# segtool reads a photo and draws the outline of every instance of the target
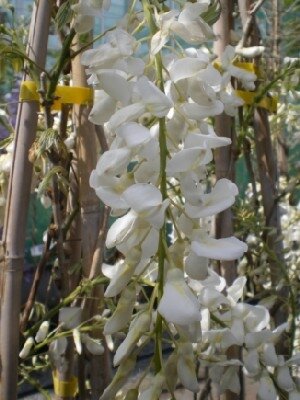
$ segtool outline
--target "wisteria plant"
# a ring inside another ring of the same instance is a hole
[[[233,77],[245,90],[253,90],[256,75],[234,65],[235,49],[228,45],[217,65],[205,46],[215,38],[210,23],[216,16],[216,5],[207,0],[192,2],[178,2],[174,8],[162,2],[143,0],[139,7],[134,3],[115,29],[105,34],[105,43],[82,54],[82,60],[95,93],[94,105],[89,118],[95,125],[103,125],[110,147],[100,158],[90,178],[90,184],[104,204],[111,207],[111,214],[117,218],[107,233],[106,245],[108,249],[116,247],[122,256],[115,266],[104,264],[102,272],[111,279],[105,293],[106,298],[119,297],[118,304],[112,315],[105,319],[104,334],[111,335],[126,331],[126,337],[116,349],[113,362],[118,369],[111,383],[105,390],[101,400],[111,400],[121,390],[136,363],[136,358],[149,342],[153,344],[154,354],[148,368],[135,386],[122,395],[127,399],[157,399],[164,388],[174,400],[177,380],[187,389],[195,393],[199,391],[197,365],[207,367],[210,380],[219,385],[221,393],[229,389],[237,395],[240,391],[239,370],[259,381],[258,398],[262,400],[276,399],[278,394],[294,400],[300,398],[299,384],[291,369],[300,362],[299,353],[288,359],[276,351],[276,343],[289,328],[288,322],[276,327],[270,325],[269,310],[261,305],[253,305],[242,301],[246,278],[238,277],[230,287],[214,268],[214,260],[239,260],[247,250],[247,244],[235,237],[216,239],[212,236],[211,222],[216,215],[234,204],[239,188],[225,177],[212,184],[214,178],[209,173],[214,149],[232,144],[230,139],[218,136],[214,131],[213,117],[224,112],[233,117],[243,102],[235,93],[232,86]],[[105,1],[82,1],[73,6],[76,16],[75,28],[81,34],[92,29],[95,16],[110,5]],[[231,346],[240,346],[242,357],[230,360],[227,351]],[[165,342],[172,348],[171,354],[162,353]],[[145,387],[143,381],[149,373],[152,377],[151,384]],[[144,301],[137,304],[137,296]],[[151,291],[145,291],[145,286],[150,286]]]

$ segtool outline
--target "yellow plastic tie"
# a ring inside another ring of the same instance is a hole
[[[276,113],[277,111],[277,104],[278,100],[277,96],[265,96],[257,103],[257,107],[260,107],[266,109],[270,112],[272,113]],[[255,103],[255,99],[258,93],[256,92],[252,92],[240,90],[236,90],[235,93],[243,100],[246,105],[252,105]]]
[[[91,104],[93,101],[93,90],[90,88],[84,87],[66,86],[58,85],[55,92],[55,96],[56,98],[52,107],[53,110],[60,110],[62,104]],[[39,101],[40,99],[37,89],[36,83],[32,81],[23,81],[20,88],[20,93],[19,97],[20,101]]]
[[[57,371],[53,371],[53,379],[54,389],[55,395],[62,397],[74,397],[78,391],[78,381],[77,377],[73,376],[70,380],[71,381],[63,381],[59,380]]]

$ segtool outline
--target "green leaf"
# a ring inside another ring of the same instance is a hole
[[[61,30],[66,24],[70,23],[73,17],[74,13],[70,6],[70,2],[69,0],[62,4],[58,10],[55,20],[58,30]]]

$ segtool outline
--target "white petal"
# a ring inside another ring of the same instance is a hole
[[[94,104],[91,111],[89,115],[89,120],[93,123],[97,125],[101,125],[108,121],[113,114],[115,113],[116,107],[116,101],[102,90],[97,90],[96,92],[95,90],[95,95]]]
[[[162,196],[160,191],[156,186],[149,184],[139,183],[131,186],[127,189],[123,193],[122,197],[133,210],[138,213],[142,212],[148,208],[157,206],[162,203]]]
[[[87,349],[91,354],[96,355],[102,355],[104,352],[104,348],[102,345],[100,340],[95,340],[97,339],[92,338],[87,334],[82,334],[81,337],[82,337],[82,341],[85,345]]]
[[[110,96],[116,101],[120,101],[124,105],[128,105],[131,95],[131,86],[129,82],[119,73],[115,70],[100,70],[97,74],[101,88]]]
[[[204,118],[221,114],[223,112],[224,108],[223,103],[218,100],[213,101],[215,102],[211,102],[211,105],[201,105],[194,103],[187,103],[183,104],[181,108],[183,112],[187,117],[187,118],[194,119],[198,121],[202,121]]]
[[[150,141],[151,137],[149,129],[135,122],[130,122],[122,125],[118,128],[116,130],[116,134],[120,137],[125,141],[127,147],[132,148],[146,143]]]
[[[199,196],[199,205],[191,205],[187,202],[185,208],[187,215],[193,218],[200,218],[214,215],[230,207],[235,201],[235,197],[238,193],[238,189],[236,185],[227,179],[223,178],[223,179],[218,180],[216,184],[210,193]]]
[[[195,58],[186,57],[175,61],[172,65],[169,71],[171,80],[175,82],[175,83],[179,80],[189,78],[197,74],[202,69],[206,66],[206,62],[205,64],[201,59]]]
[[[212,153],[210,149],[200,148],[192,148],[190,149],[183,149],[176,153],[171,159],[167,161],[167,167],[166,169],[167,173],[171,175],[175,173],[184,172],[190,171],[195,169],[200,166],[208,164],[212,159]]]
[[[238,373],[237,367],[233,366],[229,366],[226,370],[221,379],[220,384],[221,393],[222,393],[227,390],[229,390],[234,393],[239,394],[241,389],[239,376]]]
[[[177,370],[178,376],[180,380],[184,387],[191,391],[195,393],[199,391],[199,387],[197,379],[196,371],[196,367],[194,357],[192,343],[178,343],[178,355]]]
[[[103,203],[110,207],[118,209],[122,209],[126,210],[128,207],[127,203],[121,198],[119,191],[112,187],[105,187],[101,186],[95,189],[95,191],[97,196],[101,199]]]
[[[198,280],[202,280],[206,278],[208,274],[208,259],[205,257],[200,257],[196,255],[192,250],[188,255],[185,260],[185,272],[193,279]]]
[[[112,316],[106,321],[103,332],[106,335],[114,333],[122,330],[126,326],[129,321],[131,317],[134,306],[136,299],[136,289],[134,284],[131,284],[123,291],[118,302],[117,307],[114,312]]]
[[[227,305],[230,303],[229,302],[225,296],[217,290],[211,287],[204,287],[200,294],[199,299],[199,300],[202,305],[210,310],[215,310],[221,305]]]
[[[260,372],[261,368],[259,361],[259,357],[258,354],[257,349],[251,349],[244,355],[243,359],[245,368],[246,368],[249,373],[250,374],[255,375]]]
[[[222,137],[217,136],[213,130],[209,129],[207,134],[199,133],[192,133],[188,135],[187,136],[185,140],[184,145],[185,148],[196,147],[207,147],[211,149],[214,149],[220,147],[226,146],[231,144],[231,140],[230,138]]]
[[[187,285],[184,280],[183,272],[177,268],[168,271],[163,295],[160,301],[158,308],[159,313],[169,322],[181,325],[187,325],[193,322],[200,320],[200,305],[197,300],[197,299]]]
[[[154,115],[160,118],[167,115],[169,111],[173,104],[168,98],[161,90],[145,77],[144,76],[138,79],[137,85],[137,89],[142,99],[142,101],[146,106],[148,111]]]
[[[80,307],[64,307],[59,310],[59,322],[63,328],[63,329],[67,330],[71,330],[75,328],[80,325],[81,322],[82,310]]]
[[[142,249],[141,259],[147,259],[155,255],[157,251],[159,242],[159,232],[156,228],[151,228],[147,236],[143,242],[141,244],[141,251]]]
[[[260,379],[260,383],[257,395],[258,400],[276,400],[277,398],[277,393],[273,383],[271,379],[267,374]]]
[[[248,332],[258,332],[265,328],[268,324],[270,320],[270,317],[269,312],[265,307],[258,305],[254,305],[256,306],[251,306],[249,307],[249,311],[245,317],[244,319],[245,327],[246,328]]]
[[[141,116],[146,110],[146,108],[144,104],[140,103],[136,103],[129,105],[120,109],[114,114],[110,118],[108,123],[109,129],[114,130],[121,125],[126,122],[135,120]]]
[[[161,372],[152,377],[152,375],[148,377],[145,377],[149,379],[150,386],[139,394],[138,397],[139,400],[151,400],[158,399],[162,391],[163,384],[164,384],[166,379],[165,375]]]
[[[227,298],[230,300],[231,306],[235,306],[238,300],[242,297],[245,285],[246,285],[247,279],[247,278],[243,276],[235,279],[235,280],[231,286],[227,288]]]
[[[285,365],[281,366],[278,366],[277,368],[276,381],[279,387],[284,390],[288,392],[293,391],[291,390],[295,389],[295,384],[291,376],[289,367]]]
[[[82,350],[81,337],[79,329],[75,328],[77,329],[73,329],[72,333],[73,337],[73,339],[77,353],[80,354],[82,354]]]
[[[263,46],[252,46],[250,47],[243,47],[245,48],[236,47],[235,51],[236,53],[237,54],[242,56],[243,57],[247,58],[251,58],[259,56],[265,51],[265,47]]]
[[[114,297],[116,296],[125,288],[132,277],[134,273],[135,267],[135,265],[133,264],[124,263],[122,267],[117,270],[117,272],[113,277],[108,286],[104,294],[105,297]]]
[[[167,42],[169,38],[168,37],[168,32],[165,30],[159,30],[152,36],[151,41],[151,45],[150,54],[153,56],[158,53]]]
[[[117,350],[113,360],[114,366],[119,365],[131,352],[135,348],[137,343],[139,339],[145,332],[149,330],[151,321],[150,315],[147,311],[138,315],[130,325],[128,333],[124,341],[120,345]]]
[[[106,244],[107,248],[112,248],[126,239],[131,233],[134,228],[137,219],[137,215],[133,212],[131,211],[124,216],[116,220],[112,225],[108,231],[106,240]]]
[[[162,203],[162,204],[149,210],[144,212],[141,214],[141,218],[142,218],[149,222],[153,227],[157,229],[161,229],[164,223],[166,209],[167,209],[170,203],[169,199],[165,199]]]
[[[38,332],[36,333],[35,340],[38,343],[42,342],[47,336],[48,335],[49,327],[49,321],[44,321],[40,326]]]
[[[128,148],[123,148],[117,149],[109,150],[103,153],[100,158],[96,166],[96,171],[98,175],[107,174],[116,175],[124,172],[124,168],[125,170],[130,160],[131,152]]]
[[[273,367],[278,365],[278,358],[276,352],[275,347],[273,343],[265,343],[263,346],[263,357],[264,363],[268,366],[273,366]]]
[[[22,349],[19,354],[19,357],[23,359],[25,359],[29,354],[31,350],[34,345],[34,338],[32,337],[28,337],[30,338],[27,338]]]
[[[243,242],[234,237],[230,237],[221,239],[216,239],[212,238],[207,235],[203,235],[200,240],[192,242],[191,247],[192,249],[197,255],[213,259],[220,260],[232,260],[240,258],[247,249],[247,245]]]

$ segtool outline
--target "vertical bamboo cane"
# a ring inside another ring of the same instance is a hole
[[[0,393],[1,400],[12,400],[17,399],[18,364],[20,299],[21,295],[26,221],[29,203],[32,171],[32,165],[28,159],[28,152],[35,138],[39,105],[35,102],[30,103],[20,103],[17,116],[15,146],[12,168],[10,179],[5,222],[4,226],[3,243],[5,254],[5,259],[1,274],[1,318],[0,341],[1,370]],[[50,0],[41,0],[36,2],[33,12],[30,29],[28,49],[28,55],[40,68],[44,67],[46,58],[48,34],[52,5]],[[26,74],[23,79],[29,79]]]
[[[254,111],[254,118],[253,123],[255,147],[259,178],[261,186],[262,202],[265,219],[265,231],[262,238],[269,253],[268,258],[270,269],[272,286],[277,293],[277,301],[271,312],[276,326],[288,320],[288,302],[289,290],[287,286],[283,286],[280,290],[276,289],[278,284],[284,275],[285,267],[283,255],[283,247],[281,225],[278,201],[277,203],[278,192],[277,188],[278,184],[278,173],[275,153],[272,141],[270,128],[267,111],[257,107]],[[251,45],[258,45],[260,41],[260,33],[256,24],[254,14],[249,16],[248,13],[253,2],[252,0],[239,0],[239,6],[242,18],[243,28],[249,23],[249,18],[252,18],[252,31],[249,31],[249,37],[251,40]],[[281,354],[289,354],[289,349],[287,335],[277,345],[277,351]],[[256,62],[260,61],[256,58]]]
[[[224,113],[215,117],[215,128],[218,135],[232,139],[232,145],[223,147],[215,151],[215,157],[216,173],[217,179],[226,178],[234,181],[234,163],[235,159],[234,150],[235,139],[234,134],[234,119]],[[220,0],[221,10],[221,14],[219,19],[214,26],[214,31],[217,37],[217,39],[214,44],[214,52],[219,58],[230,41],[230,37],[231,21],[233,8],[231,0]],[[227,209],[218,215],[216,221],[216,234],[217,238],[221,238],[231,236],[233,235],[233,230],[232,213],[231,209]],[[234,261],[222,261],[220,264],[221,273],[225,278],[228,284],[231,284],[236,277],[236,265]]]
[[[74,105],[74,123],[76,127],[78,144],[77,145],[78,171],[82,225],[82,254],[83,276],[87,278],[91,277],[91,269],[94,264],[94,253],[99,251],[98,236],[102,226],[103,218],[105,221],[105,208],[100,209],[100,202],[94,191],[89,185],[89,178],[92,171],[96,165],[98,156],[95,126],[87,119],[91,108],[84,106],[78,106]],[[91,356],[91,377],[92,399],[98,399],[107,383],[105,372],[110,369],[107,354],[103,356]],[[103,288],[100,284],[92,292],[93,301],[88,301],[83,303],[83,318],[87,319],[101,312],[103,305]],[[81,64],[79,54],[72,62],[72,74],[73,84],[77,86],[87,86],[85,70]],[[76,51],[80,49],[80,38],[76,37],[74,42],[77,44],[72,48]],[[93,332],[93,334],[101,337],[101,332]],[[81,395],[84,396],[84,388],[83,386]]]
[[[232,145],[220,148],[215,151],[215,157],[216,173],[217,179],[226,178],[234,181],[235,177],[235,173],[234,169],[235,163],[235,148],[234,119],[224,113],[215,117],[215,128],[218,135],[232,139]],[[214,26],[214,31],[218,39],[214,43],[214,53],[220,58],[225,49],[230,43],[230,31],[232,27],[232,17],[233,7],[232,0],[220,0],[221,12],[220,17]],[[234,231],[233,227],[232,212],[230,208],[220,213],[216,219],[216,237],[220,238],[232,236]],[[220,267],[221,273],[230,285],[237,276],[237,269],[235,261],[220,261]],[[235,394],[227,390],[221,398],[225,400],[234,400],[243,398],[243,383],[242,374],[240,374],[241,387],[241,391],[240,395]],[[227,350],[228,358],[240,358],[240,350],[236,345]]]

